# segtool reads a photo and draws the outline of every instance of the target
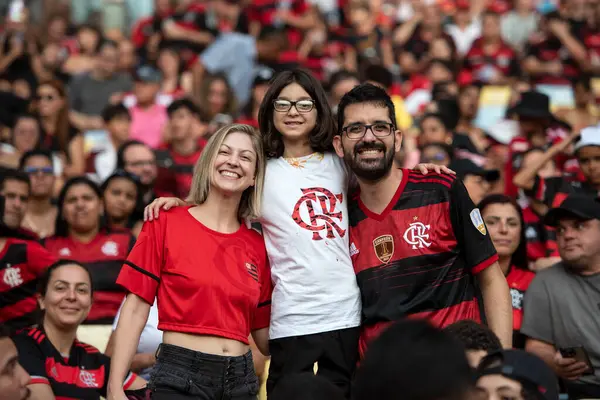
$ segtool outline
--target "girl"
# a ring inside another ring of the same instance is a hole
[[[26,329],[13,338],[19,353],[19,362],[32,377],[30,384],[31,398],[50,400],[58,398],[99,399],[106,395],[109,373],[110,359],[95,348],[76,339],[78,327],[86,318],[91,309],[94,288],[89,270],[83,265],[75,261],[65,260],[56,263],[49,267],[39,281],[38,300],[43,316],[39,327]],[[147,382],[129,371],[121,382],[121,388],[135,390],[144,387]]]
[[[264,192],[264,204],[260,220],[269,258],[274,286],[269,348],[271,356],[267,390],[270,394],[277,383],[285,375],[312,370],[316,361],[319,365],[318,373],[336,383],[349,396],[350,382],[358,357],[358,343],[361,308],[360,296],[349,252],[347,199],[348,177],[343,161],[332,152],[332,143],[336,128],[326,94],[319,82],[308,72],[297,69],[283,72],[274,79],[261,105],[258,118],[268,159]],[[167,209],[184,203],[177,199],[156,199],[145,211],[146,218],[156,217],[161,207]]]
[[[265,171],[264,157],[259,134],[251,126],[235,124],[219,129],[208,142],[196,166],[189,199],[191,206],[177,208],[155,220],[144,224],[137,243],[121,271],[118,282],[130,292],[122,308],[114,339],[115,350],[111,368],[108,399],[125,399],[121,382],[125,376],[136,350],[142,330],[146,324],[151,306],[157,297],[159,329],[163,331],[163,341],[158,351],[157,366],[149,381],[153,399],[255,399],[259,388],[258,379],[254,371],[248,338],[251,333],[260,351],[266,354],[272,285],[264,243],[259,234],[247,227],[243,220],[256,217],[260,209]]]
[[[136,210],[141,211],[142,196],[139,178],[122,170],[116,170],[112,175],[107,178],[101,187],[104,211],[107,224],[111,229],[125,231],[130,230],[137,237],[141,229],[142,221],[136,221],[134,217]]]

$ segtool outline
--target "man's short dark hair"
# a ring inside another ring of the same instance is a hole
[[[187,98],[182,98],[174,101],[168,106],[167,111],[169,118],[171,118],[173,114],[180,109],[186,109],[196,116],[200,116],[200,108],[191,100]]]
[[[125,142],[118,148],[117,153],[117,164],[116,168],[119,169],[123,169],[125,168],[125,164],[124,155],[127,149],[132,146],[140,145],[145,147],[149,147],[144,143],[138,140],[133,139]]]
[[[271,395],[269,395],[269,400],[303,400],[307,399],[314,400],[344,400],[344,395],[342,391],[330,381],[320,376],[315,375],[311,372],[288,375],[281,379],[277,384]]]
[[[445,328],[445,331],[449,333],[462,343],[466,350],[482,350],[490,353],[502,350],[502,346],[497,336],[486,326],[471,320],[462,320],[450,325]]]
[[[464,348],[458,340],[448,333],[437,328],[422,320],[403,320],[392,325],[370,344],[365,357],[356,373],[353,391],[354,400],[392,400],[400,397],[404,400],[426,400],[461,399],[474,388],[475,376],[467,360]]]
[[[327,90],[330,91],[339,83],[343,81],[352,79],[360,81],[358,74],[354,72],[343,69],[332,74],[328,82],[327,86]]]
[[[131,116],[126,106],[121,103],[115,105],[111,104],[107,105],[102,111],[101,117],[106,124],[115,118],[120,117],[125,117],[131,120]]]
[[[23,170],[28,160],[32,158],[37,156],[46,158],[50,163],[51,165],[53,164],[53,160],[51,152],[47,150],[39,149],[34,149],[23,154],[20,159],[19,164],[19,170]]]
[[[575,88],[579,86],[581,86],[588,92],[592,90],[591,78],[589,74],[581,74],[576,78],[572,80],[572,87]]]
[[[394,82],[394,77],[391,71],[387,68],[381,65],[375,64],[371,64],[365,68],[363,75],[364,81],[369,81],[374,82],[382,86],[387,89],[391,88]]]
[[[3,176],[0,181],[0,190],[4,190],[4,183],[11,180],[20,182],[25,183],[30,187],[31,186],[29,176],[23,172],[19,170],[13,169],[5,169]]]
[[[390,119],[393,125],[397,127],[395,108],[393,103],[390,97],[384,88],[368,83],[364,83],[357,86],[344,95],[340,101],[337,113],[338,123],[337,129],[339,134],[342,132],[345,114],[345,108],[353,104],[369,103],[378,106],[387,108]]]

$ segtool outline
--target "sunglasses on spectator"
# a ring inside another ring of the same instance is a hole
[[[287,112],[294,106],[299,113],[307,113],[311,111],[314,107],[315,102],[309,99],[294,101],[285,100],[281,99],[276,99],[273,103],[275,111],[280,112]]]
[[[56,99],[56,96],[52,95],[36,95],[36,99],[39,100],[51,101]]]
[[[24,170],[25,173],[32,175],[40,173],[46,175],[52,175],[53,173],[53,168],[51,167],[44,167],[40,168],[34,167],[25,167]]]

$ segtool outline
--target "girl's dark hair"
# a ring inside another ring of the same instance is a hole
[[[274,108],[273,103],[285,87],[295,82],[302,87],[314,101],[318,116],[315,128],[309,135],[309,142],[312,150],[316,152],[323,152],[333,151],[333,139],[336,129],[334,117],[324,89],[318,81],[308,71],[301,69],[294,69],[282,72],[275,77],[270,86],[260,107],[258,117],[259,127],[262,134],[265,151],[268,158],[277,158],[283,156],[284,146],[281,133],[275,127],[273,121]]]
[[[88,178],[83,176],[79,176],[70,179],[66,182],[61,190],[57,200],[58,213],[55,224],[55,236],[64,237],[68,237],[68,222],[64,219],[63,208],[66,196],[71,187],[81,184],[86,185],[92,189],[100,200],[102,197],[102,193],[98,185]],[[104,228],[105,225],[103,217],[99,217],[100,229]]]
[[[110,183],[111,182],[116,179],[124,179],[128,180],[134,184],[136,188],[136,203],[131,215],[129,216],[129,220],[127,224],[128,227],[132,226],[136,223],[135,216],[138,215],[143,214],[144,203],[143,200],[143,189],[140,181],[137,176],[126,171],[121,169],[117,169],[104,181],[100,188],[102,194],[102,198],[104,201],[104,196],[107,189]],[[105,209],[105,215],[104,222],[108,225],[109,217]]]
[[[486,197],[477,205],[482,215],[488,206],[495,204],[509,204],[513,206],[517,212],[521,225],[520,243],[511,258],[511,264],[518,268],[528,270],[527,246],[527,242],[525,234],[525,223],[522,209],[514,198],[501,194],[493,194]]]

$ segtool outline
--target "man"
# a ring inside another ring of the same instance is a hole
[[[502,350],[502,346],[499,340],[496,336],[490,329],[483,325],[471,320],[462,320],[448,326],[444,330],[461,342],[465,348],[468,361],[472,368],[477,368],[483,358],[489,354]]]
[[[144,204],[149,204],[155,198],[154,187],[157,176],[157,164],[156,157],[153,151],[145,144],[136,140],[131,140],[124,143],[119,149],[117,153],[117,168],[124,170],[139,177],[144,190],[143,197]]]
[[[595,126],[583,129],[580,133],[574,133],[562,141],[554,145],[544,153],[542,157],[528,168],[523,168],[513,179],[514,184],[524,189],[526,194],[533,200],[541,203],[550,208],[558,206],[571,193],[581,193],[593,197],[600,197],[600,127]],[[567,150],[574,143],[574,154],[578,162],[582,174],[585,180],[581,181],[576,177],[567,176],[543,178],[538,175],[541,168],[548,162],[555,159],[557,155]]]
[[[29,375],[18,362],[18,356],[17,349],[13,342],[9,336],[9,329],[4,325],[0,324],[0,400],[27,400],[30,396],[30,391],[27,387],[31,379]]]
[[[31,183],[31,194],[27,206],[27,210],[22,222],[22,227],[33,232],[40,238],[48,237],[54,234],[55,222],[58,213],[58,209],[52,202],[54,186],[56,179],[54,173],[52,157],[50,152],[43,150],[34,150],[24,154],[20,161],[20,170],[28,175]]]
[[[470,398],[474,389],[474,378],[461,343],[449,334],[434,327],[424,321],[405,320],[394,324],[372,343],[366,356],[357,370],[354,382],[353,400],[393,400],[401,398],[403,400],[445,400]]]
[[[38,243],[31,240],[26,240],[26,235],[21,235],[19,231],[26,208],[30,188],[28,176],[19,171],[9,170],[5,173],[1,186],[0,194],[1,200],[0,215],[4,216],[0,224],[1,228],[0,235],[0,322],[15,330],[34,324],[37,310],[36,291],[37,278],[56,260],[51,254]]]
[[[95,57],[95,68],[89,73],[75,78],[71,81],[69,89],[69,98],[70,120],[77,129],[82,132],[90,130],[103,128],[103,122],[100,116],[104,107],[111,99],[131,90],[132,86],[131,78],[126,74],[117,73],[118,63],[118,46],[115,42],[107,40],[100,45]]]
[[[548,225],[556,228],[558,250],[563,261],[538,273],[530,285],[525,297],[524,308],[524,319],[520,332],[527,336],[526,349],[540,357],[553,369],[556,374],[565,380],[570,398],[600,398],[600,319],[598,315],[600,300],[600,202],[592,197],[580,194],[571,194],[557,207],[550,210],[543,221]],[[569,356],[566,348],[580,347],[589,355],[594,372],[582,358]]]
[[[393,103],[383,88],[363,83],[344,95],[339,105],[338,122],[339,133],[334,139],[335,152],[343,158],[357,177],[360,189],[349,204],[350,251],[362,296],[363,330],[360,343],[361,354],[365,351],[367,343],[391,323],[407,316],[429,319],[435,325],[443,327],[463,319],[481,320],[475,279],[481,291],[488,324],[506,348],[512,344],[512,310],[508,286],[497,262],[498,258],[479,211],[472,203],[463,184],[453,176],[438,174],[419,175],[407,170],[393,168],[394,154],[400,150],[402,134],[397,130]]]
[[[559,400],[558,382],[551,369],[539,358],[522,350],[507,350],[491,354],[483,359],[478,369],[478,375],[477,388],[484,399],[503,399],[508,398],[518,400],[536,399],[545,400]]]
[[[496,170],[487,170],[477,165],[472,161],[468,159],[457,159],[450,164],[449,168],[455,171],[459,179],[461,179],[470,197],[474,204],[478,204],[489,192],[492,184],[500,179],[500,173]]]

